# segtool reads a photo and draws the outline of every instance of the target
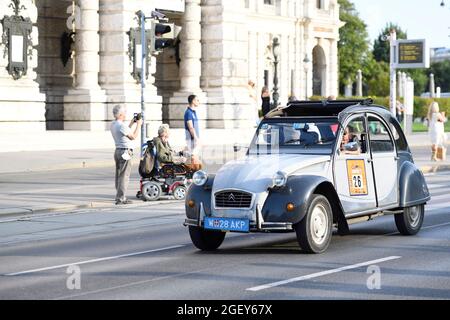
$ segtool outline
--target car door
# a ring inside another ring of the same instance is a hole
[[[370,149],[372,156],[374,172],[378,206],[381,208],[397,205],[398,199],[398,183],[397,174],[398,168],[397,164],[398,158],[393,137],[388,127],[382,118],[374,114],[369,113],[368,117],[369,139]]]
[[[367,144],[367,126],[364,113],[352,117],[344,123],[339,132],[339,137],[334,158],[334,171],[335,187],[346,215],[371,210],[376,208],[376,196],[373,178],[373,172],[371,156]],[[343,148],[344,132],[347,127],[351,128],[360,146],[360,152],[348,152]]]

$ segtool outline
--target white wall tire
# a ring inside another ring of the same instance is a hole
[[[328,247],[331,241],[332,233],[332,224],[333,220],[332,209],[327,198],[321,195],[314,194],[311,198],[305,217],[298,223],[294,227],[297,237],[298,242],[303,251],[310,253],[323,253]]]

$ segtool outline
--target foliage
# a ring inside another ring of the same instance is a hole
[[[431,64],[431,69],[427,72],[432,73],[435,75],[435,83],[436,87],[441,87],[441,91],[444,92],[449,92],[450,90],[450,61],[442,61],[444,62],[439,62]]]
[[[351,78],[350,83],[355,79],[358,69],[363,69],[365,59],[370,55],[369,46],[367,27],[363,20],[359,17],[354,5],[348,0],[338,0],[340,7],[340,20],[346,23],[340,30],[340,39],[338,44],[339,56],[339,78],[340,88],[346,85]]]
[[[383,61],[389,63],[390,59],[390,45],[389,41],[384,41],[382,38],[390,33],[390,30],[395,29],[397,34],[397,39],[407,39],[407,33],[400,28],[397,24],[391,22],[387,23],[383,30],[381,30],[377,39],[375,39],[373,47],[373,55],[376,61],[380,62]]]

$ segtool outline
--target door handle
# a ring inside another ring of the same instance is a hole
[[[374,161],[371,159],[367,159],[368,164],[369,163],[372,163]]]

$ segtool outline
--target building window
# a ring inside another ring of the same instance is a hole
[[[317,9],[324,9],[324,0],[316,0],[316,5]]]
[[[264,4],[267,5],[273,5],[274,4],[274,0],[264,0]]]

